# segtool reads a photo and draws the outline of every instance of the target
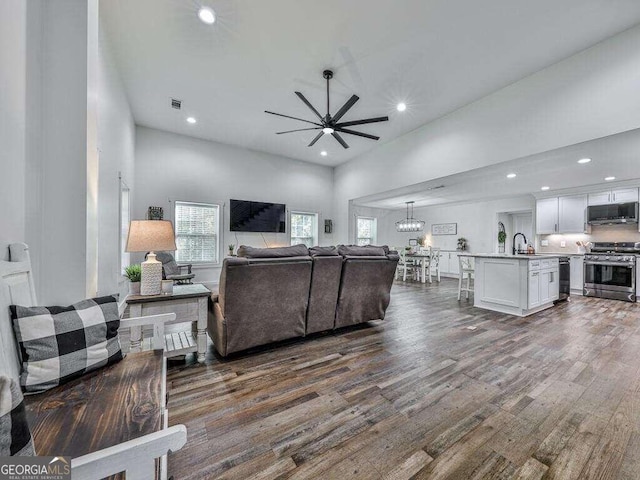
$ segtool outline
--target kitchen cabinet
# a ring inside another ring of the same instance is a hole
[[[638,188],[627,188],[625,189],[612,190],[612,203],[619,203],[638,202]]]
[[[451,251],[441,251],[440,263],[439,263],[441,275],[446,276],[453,276],[457,277],[459,274],[459,266],[458,253]]]
[[[558,232],[559,212],[559,201],[557,197],[541,199],[536,202],[536,234],[552,234]]]
[[[474,306],[480,308],[521,316],[527,316],[547,308],[553,307],[555,301],[559,296],[559,262],[558,257],[541,255],[535,256],[495,254],[477,254],[473,255],[475,262]]]
[[[538,307],[540,304],[540,271],[533,271],[529,272],[528,287],[528,308],[531,309]]]
[[[570,284],[571,294],[577,294],[582,295],[583,291],[584,283],[584,256],[570,256]]]
[[[611,191],[606,192],[592,193],[588,194],[588,206],[597,205],[602,205],[611,203]]]
[[[582,233],[587,229],[586,218],[587,195],[572,195],[567,196],[548,198],[538,200],[536,204],[536,234],[542,234],[565,233]]]
[[[559,271],[557,267],[555,269],[551,268],[540,271],[539,280],[539,298],[540,304],[544,304],[555,301],[559,298]]]
[[[582,233],[587,229],[586,218],[587,195],[572,195],[559,197],[558,202],[558,233]]]
[[[456,252],[449,252],[449,268],[448,273],[457,277],[459,274],[459,264],[458,253]]]
[[[558,259],[544,259],[540,260],[534,259],[529,262],[528,295],[528,308],[530,309],[551,303],[559,298],[559,264]]]
[[[602,192],[592,193],[588,195],[588,205],[600,205],[614,203],[619,203],[638,202],[638,188],[622,188]]]

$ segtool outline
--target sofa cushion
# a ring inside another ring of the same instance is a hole
[[[308,256],[309,252],[308,248],[302,244],[286,247],[262,248],[258,248],[242,245],[238,248],[237,257],[254,258],[280,258],[285,257]]]
[[[27,420],[25,405],[23,397],[19,387],[16,381],[6,376],[0,376],[0,457],[13,456],[35,456],[32,435]]]
[[[36,393],[44,391],[79,377],[88,372],[123,359],[118,333],[120,323],[117,300],[112,296],[84,300],[68,307],[28,307],[14,305],[10,306],[14,329],[19,346],[22,360],[22,370],[20,383],[26,393]]]
[[[335,246],[323,247],[317,246],[309,248],[309,255],[313,257],[320,256],[339,256],[338,251]]]
[[[388,250],[388,246],[385,252],[385,247],[371,246],[340,245],[338,248],[338,253],[343,256],[386,256]]]

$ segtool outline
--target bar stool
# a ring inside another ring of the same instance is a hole
[[[466,298],[469,299],[469,293],[473,291],[470,284],[471,280],[471,277],[474,273],[474,269],[473,258],[468,256],[462,255],[458,255],[459,265],[459,274],[458,297],[460,301],[462,292],[466,292]],[[465,277],[466,273],[466,288],[463,288],[463,281]]]

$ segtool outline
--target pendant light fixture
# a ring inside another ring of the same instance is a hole
[[[414,201],[409,201],[405,202],[407,206],[407,214],[405,219],[396,222],[396,230],[399,232],[416,232],[423,231],[425,225],[425,221],[417,220],[413,217],[413,209]],[[409,214],[409,208],[411,205],[411,214]]]

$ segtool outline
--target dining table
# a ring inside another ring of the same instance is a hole
[[[421,283],[426,283],[426,275],[427,267],[431,259],[433,253],[425,252],[418,252],[416,253],[406,253],[405,256],[406,259],[413,259],[415,262],[420,264],[421,270],[421,274],[420,279]],[[429,278],[430,284],[431,282],[431,278]]]

